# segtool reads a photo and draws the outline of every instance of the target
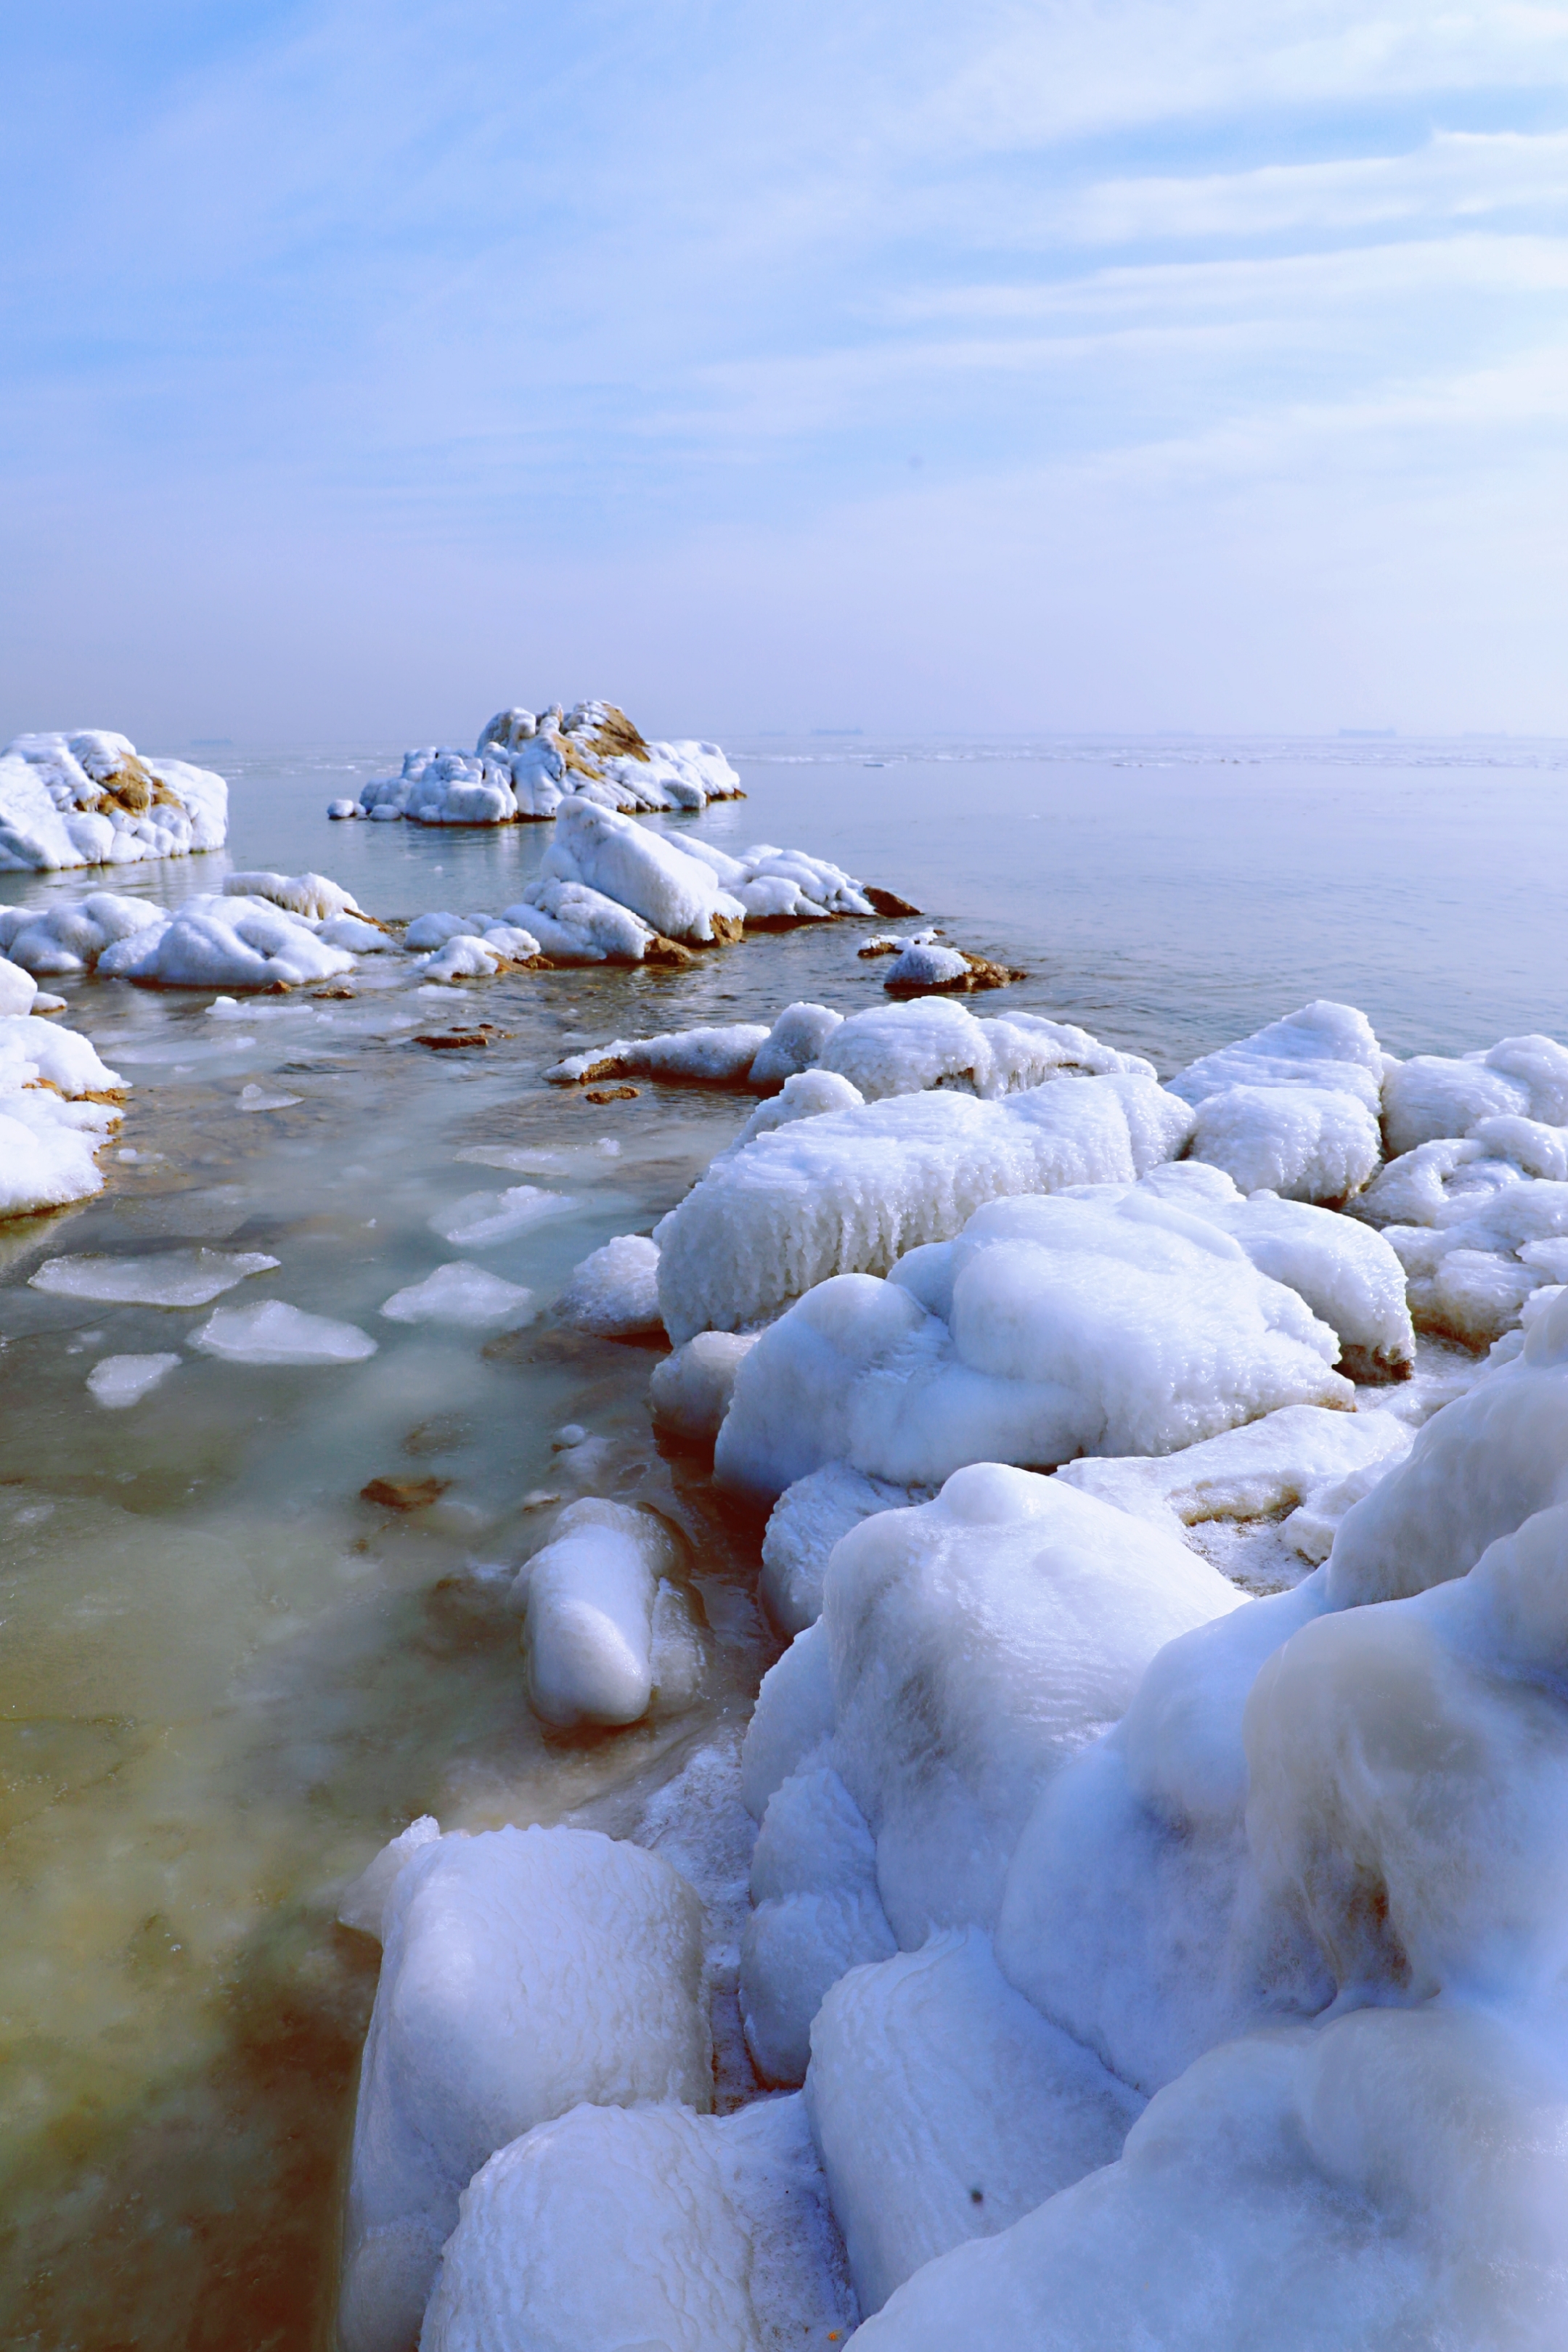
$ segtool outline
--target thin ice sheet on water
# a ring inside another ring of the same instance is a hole
[[[533,1292],[461,1261],[453,1261],[437,1268],[421,1282],[402,1288],[386,1300],[380,1311],[384,1318],[401,1323],[441,1322],[476,1328],[506,1325],[513,1328],[533,1318]]]
[[[474,1192],[436,1213],[429,1220],[430,1229],[449,1244],[462,1248],[485,1247],[503,1242],[545,1218],[570,1211],[578,1205],[574,1198],[524,1183],[499,1192]]]
[[[112,1257],[103,1254],[47,1259],[30,1277],[30,1286],[47,1293],[110,1304],[131,1304],[184,1308],[205,1306],[250,1276],[275,1269],[281,1261],[266,1254],[226,1252],[196,1247],[144,1257]]]
[[[285,1365],[344,1364],[361,1360],[377,1351],[377,1342],[355,1326],[308,1313],[280,1300],[268,1300],[251,1306],[220,1308],[191,1338],[189,1345],[228,1362]]]
[[[140,1402],[183,1360],[176,1352],[120,1355],[101,1359],[89,1375],[86,1386],[99,1406],[112,1410],[124,1409]]]

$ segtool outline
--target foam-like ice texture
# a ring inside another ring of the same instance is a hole
[[[1147,1077],[1124,1075],[1063,1078],[1000,1103],[941,1089],[797,1118],[721,1159],[655,1231],[660,1248],[659,1286],[666,1328],[678,1344],[707,1327],[731,1329],[762,1322],[833,1274],[886,1271],[904,1252],[955,1234],[982,1203],[1006,1195],[1130,1180],[1182,1150],[1191,1129],[1191,1111]]]
[[[103,730],[68,733],[39,733],[16,736],[0,753],[0,871],[46,870],[137,862],[219,848],[226,836],[227,787],[221,776],[178,761],[138,754],[127,738]]]
[[[1383,1084],[1383,1119],[1389,1154],[1396,1158],[1432,1139],[1467,1136],[1479,1120],[1496,1115],[1517,1114],[1554,1127],[1568,1123],[1568,1048],[1542,1034],[1505,1039],[1491,1048],[1458,1058],[1418,1055],[1388,1069]]]
[[[647,1236],[620,1235],[592,1253],[577,1265],[567,1286],[556,1299],[552,1312],[557,1322],[589,1335],[608,1338],[629,1338],[662,1332],[658,1287],[658,1246]]]
[[[218,1309],[191,1338],[189,1344],[226,1362],[269,1365],[340,1365],[360,1361],[376,1352],[377,1343],[356,1326],[312,1315],[277,1299],[250,1306]]]
[[[760,2103],[720,2120],[666,2105],[628,2110],[585,2105],[539,2127],[491,2158],[466,2191],[420,2338],[426,2352],[585,2352],[588,2347],[660,2347],[660,2352],[774,2352],[827,2346],[848,2336],[858,2317],[799,2097]]]
[[[489,2157],[536,2126],[585,2102],[613,2107],[673,2100],[706,2111],[712,2098],[708,2028],[700,2009],[703,1924],[696,1895],[665,1861],[588,1831],[509,1828],[475,1836],[446,1835],[409,1853],[384,1903],[384,1955],[360,2079],[347,2215],[340,2327],[345,2352],[405,2352],[415,2339],[444,2244],[458,2221],[459,2194]]]
[[[409,1324],[428,1322],[446,1323],[470,1328],[516,1328],[532,1319],[534,1293],[460,1260],[443,1265],[419,1283],[401,1288],[386,1300],[379,1312],[390,1320]]]
[[[720,1483],[761,1502],[834,1459],[895,1485],[938,1484],[964,1463],[1002,1460],[1044,1470],[1082,1454],[1169,1453],[1289,1403],[1352,1404],[1353,1390],[1331,1370],[1340,1342],[1296,1293],[1258,1273],[1237,1242],[1148,1189],[1131,1186],[994,1202],[975,1213],[955,1242],[914,1250],[884,1282],[849,1275],[818,1285],[763,1332],[741,1369],[714,1456]],[[1047,1100],[1070,1089],[1146,1081],[1058,1081]]]
[[[542,1719],[561,1728],[587,1724],[616,1726],[637,1722],[647,1710],[655,1681],[655,1612],[660,1578],[677,1564],[678,1548],[670,1529],[651,1512],[590,1497],[568,1506],[556,1521],[550,1541],[522,1569],[513,1589],[512,1606],[521,1607],[531,1704]]]

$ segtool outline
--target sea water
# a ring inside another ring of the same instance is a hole
[[[774,1646],[753,1602],[759,1528],[719,1508],[694,1465],[658,1454],[646,1418],[648,1349],[573,1337],[541,1318],[494,1335],[383,1319],[386,1298],[459,1255],[547,1301],[582,1255],[615,1233],[648,1231],[746,1116],[735,1095],[642,1082],[635,1097],[595,1106],[545,1084],[541,1072],[572,1046],[698,1023],[766,1018],[798,996],[849,1010],[880,1000],[881,966],[856,958],[865,926],[836,923],[754,938],[678,971],[558,971],[422,993],[365,960],[347,997],[240,1000],[67,981],[68,1015],[134,1086],[99,1202],[0,1227],[0,2322],[18,2347],[296,2347],[330,2343],[339,2189],[375,1950],[332,1922],[338,1891],[386,1838],[424,1811],[450,1828],[572,1818],[616,1826],[699,1746],[741,1722]],[[1568,750],[1552,744],[791,743],[773,739],[738,757],[748,799],[662,823],[735,849],[760,839],[813,849],[913,900],[957,942],[1026,970],[1004,1003],[1075,1020],[1169,1070],[1317,994],[1358,1003],[1394,1051],[1462,1051],[1531,1027],[1568,1035],[1556,913],[1568,851],[1561,808]],[[504,1583],[566,1497],[585,1491],[658,1500],[698,1529],[696,1593],[711,1641],[709,1684],[696,1706],[626,1734],[547,1738],[529,1713]],[[376,747],[234,754],[230,851],[112,875],[0,877],[4,902],[109,887],[172,903],[240,866],[326,871],[379,916],[500,911],[537,869],[551,832],[329,824],[323,805],[390,761]],[[43,1259],[94,1252],[149,1258],[204,1247],[277,1257],[222,1303],[276,1297],[373,1336],[377,1351],[359,1364],[284,1368],[216,1361],[189,1345],[213,1309],[96,1303],[29,1286]],[[461,1198],[526,1181],[562,1196],[552,1216],[489,1247],[458,1251],[435,1231]],[[105,1411],[86,1384],[106,1357],[161,1353],[179,1363],[139,1404]],[[487,1049],[432,1050],[418,1038],[483,1018],[500,1033]],[[361,1499],[374,1479],[440,1488],[406,1512]]]

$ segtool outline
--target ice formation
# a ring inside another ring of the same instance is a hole
[[[557,1322],[592,1336],[620,1339],[663,1333],[658,1289],[658,1247],[646,1236],[620,1234],[578,1264],[568,1285],[555,1301],[552,1312]]]
[[[290,911],[268,896],[198,894],[103,949],[95,966],[100,977],[130,979],[148,985],[256,989],[286,988],[330,978],[352,970],[353,957],[348,950],[325,943],[318,922]]]
[[[149,1354],[110,1356],[100,1359],[88,1376],[87,1386],[95,1402],[108,1410],[121,1410],[135,1405],[159,1385],[183,1360],[177,1353],[164,1352]]]
[[[761,1322],[832,1275],[886,1271],[904,1252],[955,1234],[982,1203],[1003,1196],[1131,1180],[1182,1150],[1192,1124],[1188,1107],[1142,1076],[1061,1078],[999,1103],[942,1088],[796,1119],[720,1160],[658,1227],[660,1297],[668,1331],[677,1344],[706,1328],[734,1328]]]
[[[462,1249],[491,1247],[552,1216],[570,1213],[579,1205],[574,1197],[524,1183],[496,1192],[473,1192],[435,1213],[429,1220],[430,1228],[449,1244]]]
[[[603,1081],[606,1078],[635,1075],[727,1085],[744,1084],[760,1048],[771,1033],[759,1024],[732,1024],[660,1034],[639,1041],[619,1040],[568,1056],[546,1070],[547,1079],[561,1085]]]
[[[541,871],[545,877],[591,889],[630,909],[660,936],[695,946],[740,936],[746,918],[743,905],[724,889],[711,866],[688,852],[672,839],[585,798],[574,797],[560,803],[555,835],[546,850]]]
[[[813,1625],[821,1614],[824,1580],[829,1558],[839,1539],[868,1517],[932,1498],[930,1488],[903,1486],[865,1475],[835,1460],[786,1486],[772,1508],[763,1543],[761,1592],[770,1618],[782,1632],[792,1636]],[[695,1349],[725,1336],[707,1333],[688,1345]]]
[[[1200,1059],[1170,1081],[1172,1090],[1195,1108],[1196,1119],[1191,1149],[1194,1157],[1225,1170],[1245,1194],[1267,1188],[1287,1198],[1338,1204],[1358,1192],[1374,1174],[1382,1157],[1378,1117],[1385,1057],[1363,1013],[1321,999],[1237,1043]]]
[[[103,1064],[89,1039],[29,1012],[0,1016],[0,1220],[60,1207],[99,1193],[104,1183],[95,1156],[121,1118],[119,1103],[126,1081]]]
[[[71,1256],[46,1260],[28,1279],[31,1286],[56,1295],[110,1304],[141,1304],[174,1308],[205,1306],[251,1276],[279,1267],[279,1260],[265,1254],[231,1252],[200,1247],[168,1252],[150,1257]]]
[[[754,1342],[754,1336],[709,1331],[699,1334],[654,1368],[649,1385],[649,1406],[656,1426],[667,1436],[695,1444],[712,1445],[729,1407],[738,1366]]]
[[[1502,1040],[1497,1045],[1459,1058],[1417,1055],[1388,1068],[1383,1085],[1383,1119],[1388,1152],[1395,1159],[1431,1140],[1469,1135],[1481,1120],[1508,1114],[1560,1128],[1568,1122],[1568,1049],[1545,1036],[1533,1034]]]
[[[531,1320],[534,1311],[532,1292],[460,1260],[440,1265],[420,1282],[397,1290],[379,1309],[384,1318],[401,1323],[447,1323],[472,1328],[516,1328]]]
[[[166,920],[163,910],[153,901],[100,890],[69,904],[24,905],[0,908],[0,952],[37,977],[64,977],[94,969],[106,950]]]
[[[702,1962],[700,1905],[670,1864],[636,1847],[581,1830],[511,1830],[428,1839],[405,1847],[392,1884],[374,1889],[384,1955],[361,2074],[347,2214],[340,2327],[345,2352],[404,2352],[414,2343],[444,2244],[458,2220],[459,2195],[488,2158],[535,2127],[582,2105],[631,2107],[670,2099],[704,2113],[712,2096],[708,2025],[700,2006]],[[350,1893],[349,1916],[364,1917]]]
[[[647,1712],[657,1681],[656,1619],[660,1582],[678,1564],[679,1548],[671,1529],[648,1511],[591,1498],[571,1505],[558,1517],[548,1542],[521,1570],[510,1594],[510,1606],[523,1615],[522,1643],[527,1655],[530,1702],[542,1720],[560,1727],[634,1723]]]
[[[136,862],[220,848],[226,837],[227,786],[220,776],[182,761],[138,754],[126,737],[104,730],[18,735],[0,753],[0,871],[47,870]]]
[[[190,1345],[226,1362],[266,1365],[340,1365],[360,1361],[376,1352],[377,1343],[356,1326],[314,1315],[276,1299],[247,1307],[220,1308],[191,1337]]]
[[[539,716],[521,707],[500,711],[484,727],[473,754],[450,747],[425,747],[405,753],[399,774],[370,779],[356,801],[335,801],[328,812],[335,817],[404,818],[425,824],[496,824],[553,818],[567,797],[582,797],[606,808],[629,814],[700,810],[710,801],[739,796],[740,781],[717,744],[695,740],[646,741],[622,710],[601,701],[585,701],[565,713],[558,704]]]

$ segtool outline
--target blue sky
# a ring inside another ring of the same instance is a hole
[[[574,7],[419,0],[54,3],[0,31],[0,728],[106,723],[173,749],[191,736],[466,739],[499,703],[605,692],[660,730],[1161,728],[1568,730],[1568,5],[1334,0],[589,0]]]

